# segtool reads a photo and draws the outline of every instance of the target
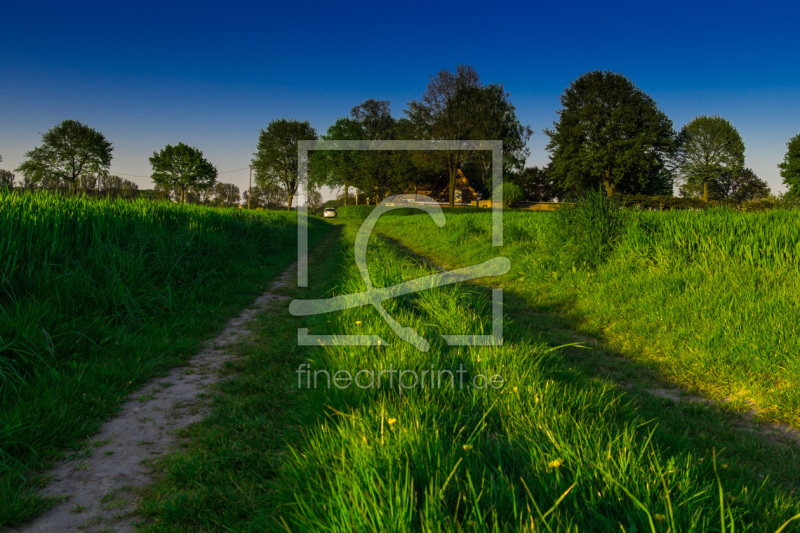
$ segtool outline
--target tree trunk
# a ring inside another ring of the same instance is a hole
[[[183,204],[185,203],[185,189],[182,185],[180,188],[180,203]]]
[[[455,186],[457,169],[453,165],[453,167],[449,169],[449,206],[454,208],[455,190]]]
[[[348,204],[348,185],[346,181],[344,184],[344,206],[347,206]]]
[[[615,185],[608,180],[604,180],[604,184],[606,189],[607,195],[610,198],[614,195]]]
[[[708,182],[704,180],[703,185],[703,201],[707,203],[709,201],[708,194]]]
[[[287,210],[290,211],[291,211],[293,202],[294,195],[291,193],[287,194],[288,200]]]

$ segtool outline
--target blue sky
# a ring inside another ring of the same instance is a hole
[[[184,142],[200,148],[221,173],[219,180],[246,187],[248,166],[260,130],[276,118],[307,120],[320,132],[367,98],[390,99],[394,116],[400,116],[408,101],[421,96],[431,75],[462,63],[474,66],[484,83],[503,83],[523,123],[532,125],[530,165],[547,163],[545,128],[553,125],[563,89],[584,72],[599,69],[623,73],[651,96],[679,128],[699,114],[718,114],[732,121],[747,144],[746,163],[777,192],[783,190],[776,165],[782,160],[788,139],[800,131],[800,39],[796,38],[800,5],[792,2],[731,3],[689,2],[520,3],[458,2],[345,3],[285,2],[276,3],[204,2],[163,4],[156,2],[5,2],[0,9],[4,29],[0,53],[0,168],[15,169],[24,159],[24,153],[40,144],[40,134],[69,117],[99,129],[115,145],[112,170],[150,189],[148,156],[168,143]]]

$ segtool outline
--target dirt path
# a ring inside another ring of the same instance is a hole
[[[90,439],[87,455],[64,462],[51,471],[52,481],[42,494],[62,501],[27,525],[12,531],[28,533],[74,531],[132,531],[138,519],[135,512],[137,504],[133,489],[151,483],[151,471],[147,464],[149,460],[168,453],[176,444],[175,432],[201,420],[206,415],[208,404],[208,387],[220,380],[219,369],[233,357],[230,348],[248,336],[248,325],[259,312],[288,297],[277,293],[280,289],[288,286],[298,267],[294,264],[285,270],[257,300],[237,317],[229,321],[221,334],[208,344],[184,366],[175,368],[168,375],[149,381],[125,403],[116,417],[104,424],[100,431]]]

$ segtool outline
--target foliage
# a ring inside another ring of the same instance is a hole
[[[511,174],[506,177],[506,181],[511,181],[519,187],[522,193],[523,200],[535,202],[549,202],[559,195],[559,191],[550,174],[550,166],[539,168],[535,166],[526,168],[520,172]]]
[[[65,183],[75,193],[82,180],[93,179],[106,175],[111,163],[113,147],[101,133],[75,120],[65,120],[42,135],[42,145],[25,154],[26,159],[17,170],[25,176],[27,183],[32,185],[42,182],[49,184],[53,188],[58,188],[60,183]]]
[[[152,180],[158,185],[176,190],[179,203],[186,203],[187,197],[187,191],[197,192],[206,190],[213,186],[217,177],[217,169],[203,157],[203,153],[199,149],[188,146],[181,142],[174,146],[168,144],[159,152],[154,152],[153,156],[148,159],[153,169]]]
[[[780,174],[783,178],[783,182],[788,188],[787,194],[791,196],[800,197],[800,133],[790,139],[787,144],[787,151],[782,162],[778,165],[780,169]]]
[[[97,200],[79,196],[63,196],[44,191],[36,194],[0,193],[0,227],[14,229],[0,233],[0,247],[4,252],[0,272],[0,497],[0,527],[19,522],[44,507],[36,474],[64,448],[71,447],[96,430],[100,421],[113,415],[119,403],[141,384],[194,353],[210,335],[262,293],[267,283],[294,259],[296,236],[294,213],[262,213],[145,201]],[[313,240],[325,226],[312,220],[309,229]]]
[[[656,384],[654,367],[680,350],[688,365],[711,361],[731,367],[697,337],[697,323],[671,345],[670,326],[693,312],[694,323],[704,311],[740,312],[727,292],[717,293],[714,308],[697,301],[689,310],[670,306],[673,299],[697,297],[683,286],[685,271],[658,271],[633,254],[589,272],[553,273],[541,267],[541,243],[555,219],[551,213],[510,213],[502,254],[511,258],[512,271],[502,278],[437,288],[385,302],[388,312],[432,341],[430,353],[422,353],[395,338],[378,312],[367,307],[299,319],[277,311],[260,319],[258,336],[210,416],[191,432],[193,439],[184,451],[158,463],[165,473],[144,505],[151,532],[218,529],[220,524],[237,531],[622,531],[775,531],[800,509],[795,494],[800,459],[779,444],[733,427],[732,409],[654,397],[643,390]],[[370,275],[385,287],[437,271],[425,259],[450,269],[478,263],[498,255],[491,243],[489,213],[447,216],[447,225],[438,229],[426,214],[387,219],[377,229],[427,255],[421,260],[378,235],[370,243]],[[345,223],[340,240],[315,264],[308,297],[361,292],[364,285],[351,257],[357,225]],[[439,336],[444,333],[481,334],[491,328],[491,288],[505,288],[503,346],[448,346]],[[319,346],[285,350],[296,341],[298,326],[321,335],[374,334],[389,342],[379,347]],[[465,368],[467,386],[431,383],[405,388],[385,376],[398,368],[418,373]],[[382,376],[380,390],[331,386],[321,371],[356,373],[363,370]],[[645,213],[643,231],[679,215],[696,219],[693,213]],[[642,346],[624,347],[642,339],[617,327],[620,321],[650,326]],[[503,389],[469,386],[476,375],[502,375]],[[744,339],[739,366],[753,365],[746,359],[759,337]],[[700,224],[663,235],[665,244],[688,229],[715,231],[713,225]],[[694,370],[692,385],[722,377],[706,368],[703,375]],[[624,289],[631,283],[654,289],[632,295]],[[577,336],[576,327],[590,331],[598,343]],[[774,371],[765,371],[762,381],[774,389]],[[696,261],[713,248],[701,243]],[[797,396],[794,387],[783,385],[783,394]],[[739,329],[760,322],[738,320]],[[716,347],[724,348],[731,337],[724,335]],[[599,325],[590,322],[597,313],[605,318]],[[630,233],[617,242],[621,252]],[[730,527],[719,528],[720,513]],[[647,349],[658,338],[657,351]],[[784,336],[795,347],[797,338]],[[610,298],[616,305],[601,307]]]
[[[252,161],[255,181],[263,190],[278,186],[282,191],[286,199],[286,209],[290,210],[299,185],[298,170],[298,140],[317,140],[317,134],[308,121],[302,122],[294,120],[279,119],[271,121],[266,129],[262,129],[260,133],[256,152]]]
[[[629,217],[627,211],[617,196],[607,197],[599,187],[598,189],[589,191],[572,205],[558,210],[554,213],[554,233],[550,241],[549,255],[556,261],[567,268],[582,268],[595,269],[607,260],[624,231]]]
[[[284,207],[285,198],[279,188],[274,186],[266,189],[257,186],[252,188],[252,197],[249,204],[251,209],[261,208],[266,209],[279,209]],[[244,204],[246,207],[248,204],[248,192],[246,189],[243,194]]]
[[[500,187],[504,206],[509,207],[516,203],[525,199],[523,191],[517,184],[512,181],[505,181]]]
[[[702,196],[704,201],[712,200],[710,188],[716,186],[719,192],[728,189],[735,178],[741,175],[744,167],[744,142],[735,127],[727,120],[718,116],[699,116],[683,127],[678,137],[678,148],[675,162],[682,183],[681,194],[688,196]]]
[[[547,148],[551,153],[551,170],[553,181],[566,192],[581,192],[604,185],[608,196],[613,196],[615,191],[630,193],[642,192],[661,176],[667,158],[673,147],[672,123],[651,98],[624,76],[609,72],[594,71],[582,75],[567,88],[561,98],[562,109],[553,129],[544,130],[550,138]]]
[[[219,207],[234,207],[240,205],[241,195],[238,187],[233,184],[216,182],[214,186],[213,191],[214,196],[210,203]]]
[[[530,128],[521,125],[515,114],[515,110],[502,86],[496,85],[483,86],[476,71],[471,66],[459,65],[455,73],[445,70],[432,77],[420,100],[413,100],[408,105],[406,112],[416,139],[470,140],[504,140],[504,165],[520,165],[527,155],[525,146],[531,134]],[[486,155],[470,150],[453,150],[427,153],[423,156],[447,172],[449,179],[449,203],[454,206],[456,171],[471,160],[481,161],[477,165],[478,173],[467,176],[479,181],[477,188],[485,188],[491,162]]]
[[[15,176],[12,172],[4,169],[0,169],[0,189],[14,189]]]

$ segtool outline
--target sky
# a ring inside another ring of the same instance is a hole
[[[24,153],[41,144],[41,134],[66,119],[79,120],[104,134],[114,147],[111,172],[151,189],[149,157],[167,144],[182,142],[199,148],[220,173],[218,180],[247,188],[248,168],[261,129],[277,118],[308,120],[320,134],[362,101],[370,98],[390,100],[393,116],[400,118],[409,101],[420,98],[432,75],[465,64],[474,66],[483,83],[503,83],[522,123],[533,127],[528,165],[545,165],[549,159],[543,130],[557,121],[561,94],[581,73],[605,69],[630,77],[672,120],[676,130],[699,115],[721,115],[736,125],[746,145],[746,164],[776,192],[785,191],[777,166],[785,154],[787,141],[800,131],[800,39],[796,38],[800,3],[787,1],[737,2],[463,2],[235,2],[48,2],[32,1],[0,3],[3,32],[0,51],[0,168],[13,170],[25,160]]]

